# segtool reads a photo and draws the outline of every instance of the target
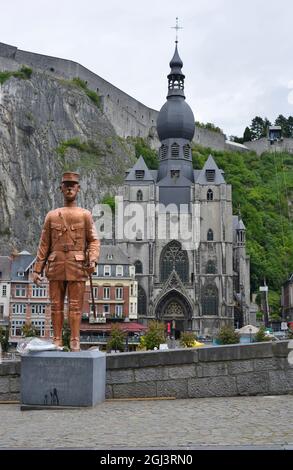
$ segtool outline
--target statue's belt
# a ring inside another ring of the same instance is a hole
[[[57,248],[56,245],[54,248],[54,252],[65,252],[74,251],[78,251],[83,254],[85,253],[81,250],[81,248],[73,244],[58,244]]]

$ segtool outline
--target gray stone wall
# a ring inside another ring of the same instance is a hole
[[[0,43],[0,70],[17,70],[20,66],[24,64],[36,69],[42,70],[51,75],[68,79],[79,77],[83,80],[87,81],[89,88],[98,92],[102,98],[103,106],[103,110],[115,129],[118,135],[124,138],[128,136],[148,138],[149,143],[153,148],[158,149],[160,145],[156,130],[156,123],[158,112],[146,106],[99,76],[76,62],[70,60],[54,57],[44,55],[21,50],[14,46]],[[196,127],[195,133],[193,141],[203,146],[218,150],[223,150],[226,148],[225,139],[225,135],[205,129]],[[162,106],[164,101],[164,97],[162,97]]]
[[[206,347],[199,349],[189,349],[115,354],[107,356],[107,389],[106,393],[108,398],[134,398],[157,397],[194,398],[206,397],[248,395],[264,395],[293,393],[293,367],[289,365],[287,358],[288,354],[288,341],[283,341],[276,343],[257,343],[250,345],[234,345],[214,347]]]
[[[281,142],[277,142],[272,145],[270,144],[269,140],[265,137],[258,140],[249,142],[245,142],[244,144],[249,150],[253,150],[254,151],[259,155],[266,151],[269,152],[285,152],[293,153],[293,139],[291,138],[284,138]]]
[[[214,347],[205,347],[198,349],[188,349],[111,354],[107,356],[107,381],[106,398],[139,398],[162,397],[189,398],[260,395],[293,394],[293,366],[288,363],[288,340],[274,343],[270,342],[247,345],[243,344]],[[19,399],[20,362],[0,364],[0,401]]]

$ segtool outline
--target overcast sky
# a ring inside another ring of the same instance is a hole
[[[176,15],[183,29],[179,31],[179,52],[184,64],[186,98],[193,110],[196,120],[215,123],[228,135],[242,135],[245,126],[250,124],[252,118],[257,115],[274,120],[278,114],[293,115],[293,0],[287,0],[184,0],[12,0],[0,0],[1,23],[0,41],[16,46],[21,49],[74,60],[80,63],[148,106],[158,110],[164,104],[167,91],[167,81],[166,76],[169,72],[169,63],[174,51],[175,30],[170,27],[175,25]]]

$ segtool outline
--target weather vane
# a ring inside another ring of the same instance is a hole
[[[183,29],[183,27],[180,27],[178,24],[178,17],[176,17],[176,26],[172,27],[171,28],[171,29],[175,29],[176,31],[176,38],[175,42],[177,45],[178,41],[178,31],[179,29]]]

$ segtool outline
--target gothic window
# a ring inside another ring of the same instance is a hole
[[[218,313],[218,291],[216,286],[214,285],[207,285],[204,289],[203,293],[202,302],[202,311],[203,315],[217,315]]]
[[[214,238],[212,229],[209,229],[207,233],[207,241],[213,241]]]
[[[209,274],[215,274],[216,272],[216,263],[212,260],[208,260],[206,268],[206,273]]]
[[[182,250],[180,243],[176,241],[172,241],[163,249],[160,260],[160,278],[161,282],[166,281],[173,270],[175,270],[183,282],[188,282],[189,274],[189,268],[188,257],[186,251]]]
[[[143,194],[141,190],[138,190],[137,193],[136,197],[137,201],[143,201]]]
[[[179,145],[177,143],[173,143],[171,147],[171,157],[174,158],[178,158],[179,156]]]
[[[207,201],[213,201],[213,191],[210,189],[208,189],[207,194]]]
[[[135,261],[134,266],[135,264],[135,273],[138,274],[142,274],[143,272],[143,266],[141,261],[140,260],[136,260],[138,261]]]
[[[138,288],[138,314],[141,315],[146,315],[146,294],[143,288],[139,285]]]
[[[190,156],[190,146],[189,144],[185,144],[183,149],[184,151],[184,158],[187,158],[187,160]]]

